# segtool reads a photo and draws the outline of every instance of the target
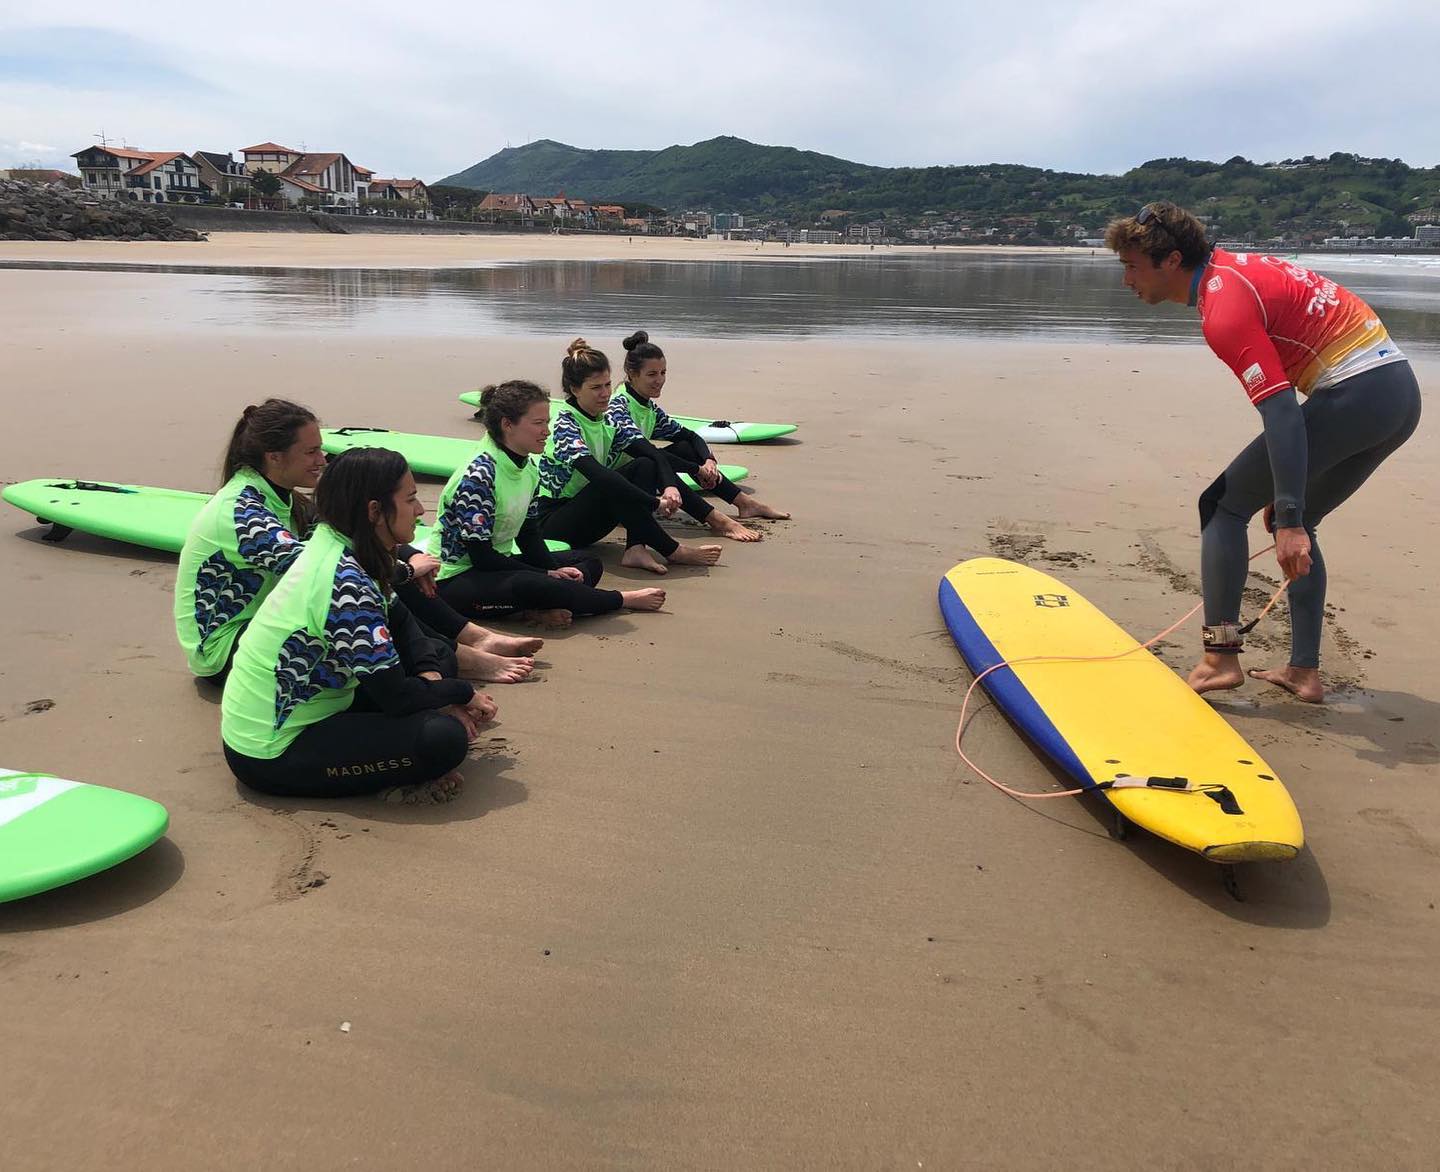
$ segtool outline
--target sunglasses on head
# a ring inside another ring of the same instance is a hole
[[[1153,205],[1147,204],[1141,208],[1135,216],[1135,220],[1136,224],[1142,226],[1152,221],[1157,222],[1162,228],[1166,227],[1163,221],[1159,220],[1158,214],[1155,210]]]

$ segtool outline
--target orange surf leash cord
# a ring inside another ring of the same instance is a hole
[[[1074,796],[1095,788],[1090,786],[1040,793],[1027,792],[1014,789],[997,780],[982,769],[963,751],[962,744],[969,704],[976,687],[992,672],[1019,664],[1041,662],[1102,662],[1120,659],[1137,651],[1150,648],[1190,620],[1203,607],[1203,600],[1169,627],[1133,648],[1115,654],[1100,656],[1031,656],[1009,661],[1003,660],[984,670],[972,680],[963,700],[955,737],[955,748],[963,762],[982,779],[1009,796],[1017,799],[1036,800]],[[1252,627],[1267,615],[1288,587],[1289,581],[1284,581],[1276,590],[1266,605],[1249,626]],[[1251,562],[1276,547],[1272,544],[1250,557]],[[1136,786],[1144,785],[1144,779],[1136,778]]]

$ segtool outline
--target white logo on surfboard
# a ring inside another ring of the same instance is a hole
[[[4,826],[68,790],[79,787],[81,783],[43,775],[28,774],[10,770],[0,769],[0,826]]]

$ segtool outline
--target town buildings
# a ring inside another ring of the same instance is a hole
[[[338,213],[377,209],[367,201],[382,200],[407,205],[406,214],[430,217],[428,187],[417,178],[375,180],[373,170],[356,164],[341,152],[310,152],[267,141],[241,149],[239,161],[229,152],[148,151],[102,144],[73,153],[85,189],[102,198],[127,198],[154,203],[196,203],[245,201],[252,206],[282,207],[308,206]],[[254,189],[253,178],[264,172],[279,180],[275,196],[262,196]]]

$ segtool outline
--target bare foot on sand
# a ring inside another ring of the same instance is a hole
[[[1187,677],[1187,683],[1199,694],[1220,690],[1228,690],[1240,687],[1245,680],[1237,655],[1207,652]]]
[[[427,782],[392,787],[378,792],[377,796],[386,803],[412,805],[447,803],[457,798],[463,785],[463,777],[457,772],[453,771],[441,777]]]
[[[774,508],[748,494],[742,492],[734,503],[741,518],[755,517],[776,520],[785,520],[791,518],[791,514]]]
[[[523,621],[553,629],[562,629],[570,627],[573,622],[573,612],[567,609],[549,609],[547,610],[529,610],[522,612],[520,617]]]
[[[716,545],[689,546],[682,543],[669,555],[668,560],[673,564],[701,566],[710,566],[719,563],[723,547]]]
[[[734,519],[721,513],[716,508],[707,516],[705,522],[710,529],[718,535],[739,542],[757,542],[763,539],[763,533],[744,526]]]
[[[471,646],[498,656],[515,657],[532,656],[541,650],[544,644],[543,638],[535,637],[508,636],[485,628],[477,628],[481,633],[480,639],[469,642]]]
[[[533,659],[528,657],[511,657],[494,654],[462,643],[457,645],[456,651],[460,674],[465,678],[490,683],[519,683],[530,675],[534,667]]]
[[[742,525],[732,517],[727,517],[717,508],[713,508],[705,521],[711,532],[721,537],[728,537],[733,541],[765,541],[765,534]]]
[[[1315,704],[1323,702],[1325,695],[1325,690],[1319,676],[1318,669],[1287,667],[1278,669],[1252,669],[1247,673],[1252,678],[1278,686],[1305,702]]]
[[[666,598],[666,590],[659,588],[646,588],[622,592],[622,606],[627,609],[638,611],[657,611],[662,608]]]
[[[667,574],[667,568],[664,562],[660,560],[644,545],[633,545],[626,548],[620,561],[621,565],[628,567],[641,569],[659,575]]]

